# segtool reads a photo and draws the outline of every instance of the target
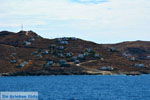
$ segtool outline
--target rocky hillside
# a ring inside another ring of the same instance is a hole
[[[17,33],[10,32],[6,31],[2,31],[0,34],[0,76],[19,75],[65,75],[96,74],[127,74],[132,75],[145,74],[150,73],[150,41],[142,41],[126,42],[115,44],[98,44],[73,37],[65,37],[53,39],[47,39],[43,38],[34,32],[32,31],[21,31]]]

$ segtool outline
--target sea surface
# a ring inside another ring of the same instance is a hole
[[[111,75],[113,76],[105,75],[104,76],[98,75],[73,75],[71,76],[27,76],[7,77],[0,77],[0,91],[6,91],[19,92],[17,91],[24,92],[37,91],[39,94],[39,100],[150,100],[150,75],[133,76],[117,75]]]

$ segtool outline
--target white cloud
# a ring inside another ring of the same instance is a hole
[[[53,28],[53,32],[62,32],[60,33],[67,32],[74,33],[76,32],[83,33],[79,35],[81,38],[86,36],[86,39],[87,37],[92,35],[93,40],[99,36],[104,35],[104,39],[105,38],[111,35],[113,37],[108,37],[111,39],[115,41],[116,37],[121,37],[122,40],[126,40],[131,38],[131,40],[134,40],[134,36],[137,34],[138,35],[145,34],[146,38],[142,37],[142,39],[147,39],[147,36],[150,36],[149,34],[150,30],[149,28],[150,24],[150,9],[149,4],[150,6],[150,1],[148,0],[108,0],[108,2],[106,2],[95,4],[86,4],[78,2],[79,3],[75,3],[68,0],[13,0],[15,1],[10,0],[6,0],[2,2],[1,1],[0,12],[0,26],[6,27],[16,27],[21,24],[24,23],[31,26],[37,25],[41,25],[43,29],[39,29],[39,31],[42,30],[46,30],[50,29],[47,27],[49,27]],[[92,0],[82,0],[78,0],[78,1],[85,2],[92,2]],[[93,1],[97,2],[105,0],[93,0]],[[102,39],[101,36],[100,39]],[[140,37],[137,38],[140,39]]]

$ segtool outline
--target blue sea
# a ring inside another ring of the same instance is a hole
[[[79,75],[67,76],[63,76],[59,75],[61,76],[27,76],[7,77],[0,77],[0,91],[9,91],[15,92],[13,91],[20,92],[27,92],[34,91],[39,93],[39,100],[150,100],[150,75],[133,76],[117,75],[111,75],[113,76],[105,75],[104,76],[98,75]]]

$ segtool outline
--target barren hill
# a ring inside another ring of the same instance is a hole
[[[0,34],[0,74],[3,75],[60,75],[71,75],[78,74],[76,75],[89,74],[129,74],[133,75],[140,74],[145,74],[150,73],[150,41],[140,41],[126,42],[115,44],[97,44],[93,42],[83,40],[78,38],[72,37],[65,37],[53,39],[47,39],[43,38],[34,32],[32,31],[21,31],[17,33],[10,32],[6,31],[2,31]]]

